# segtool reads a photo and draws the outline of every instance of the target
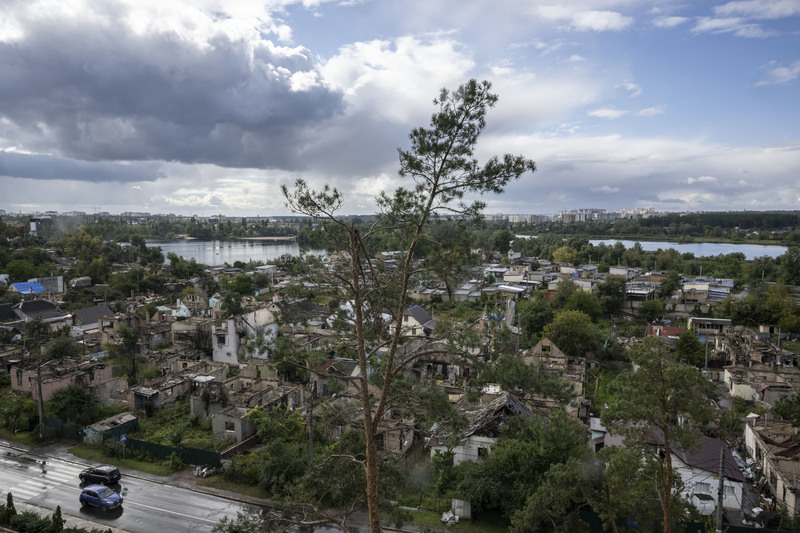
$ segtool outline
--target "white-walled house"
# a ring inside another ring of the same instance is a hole
[[[714,502],[718,501],[719,485],[720,457],[722,452],[724,459],[724,469],[723,498],[722,503],[723,509],[738,511],[742,510],[744,476],[737,464],[730,450],[723,440],[702,436],[701,446],[697,453],[673,450],[672,459],[673,468],[677,471],[684,483],[683,494],[690,498],[694,495],[710,496]]]
[[[231,317],[219,325],[212,325],[212,336],[213,360],[228,363],[233,366],[239,366],[238,357],[243,348],[244,340],[250,336],[254,337],[259,335],[266,336],[265,343],[255,347],[255,351],[249,356],[266,359],[269,355],[268,344],[277,336],[278,326],[272,313],[266,307],[235,317]]]

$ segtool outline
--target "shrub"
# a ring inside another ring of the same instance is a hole
[[[31,511],[25,511],[11,517],[9,524],[12,529],[24,533],[46,533],[51,524],[50,518],[43,518]]]
[[[57,506],[56,510],[51,517],[51,523],[49,528],[48,533],[62,533],[65,521],[62,516],[60,506]]]
[[[186,466],[181,457],[177,452],[173,452],[169,457],[165,463],[167,467],[173,471],[177,471],[180,470]]]
[[[0,524],[7,525],[9,524],[11,519],[16,514],[16,510],[14,505],[12,493],[8,492],[7,496],[7,500],[5,505],[0,506]]]

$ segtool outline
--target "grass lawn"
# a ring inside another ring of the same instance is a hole
[[[93,446],[85,444],[79,444],[70,448],[69,452],[76,456],[96,463],[111,464],[118,467],[122,467],[160,476],[166,476],[172,474],[173,470],[167,465],[160,463],[155,463],[147,462],[131,458],[122,459],[108,456],[101,450]]]
[[[269,499],[270,495],[266,491],[259,487],[235,482],[226,479],[220,475],[204,478],[196,478],[196,484],[200,486],[232,492],[255,498],[264,499]]]
[[[592,398],[594,405],[601,406],[606,403],[612,403],[613,397],[607,390],[609,382],[614,379],[619,372],[606,369],[593,369],[589,371],[586,395]]]
[[[781,341],[781,346],[785,349],[792,351],[793,353],[797,353],[800,352],[800,342],[796,341],[783,340],[785,341]]]
[[[461,521],[452,526],[447,526],[441,522],[441,514],[424,511],[412,511],[412,516],[409,523],[436,531],[456,531],[464,533],[499,533],[508,531],[508,526],[506,525],[483,522]]]
[[[43,443],[35,432],[25,431],[20,431],[15,433],[11,430],[4,428],[0,428],[0,439],[6,440],[18,444],[31,447],[38,447],[48,443],[48,442]]]

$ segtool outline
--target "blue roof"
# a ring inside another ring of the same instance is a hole
[[[20,293],[25,294],[37,294],[41,293],[46,292],[46,288],[40,283],[36,281],[30,281],[28,282],[24,282],[12,283],[11,285],[14,289]]]

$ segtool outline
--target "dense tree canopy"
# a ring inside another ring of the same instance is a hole
[[[552,321],[543,328],[542,336],[548,338],[566,354],[575,357],[584,357],[587,352],[597,350],[600,337],[600,333],[598,329],[592,322],[591,318],[583,312],[575,310],[565,310],[557,313]]]
[[[97,396],[81,384],[73,384],[54,393],[49,403],[50,412],[56,417],[66,422],[80,426],[84,426],[89,424],[96,420],[100,410],[100,401]]]
[[[507,518],[525,510],[529,497],[535,493],[549,471],[576,458],[586,457],[589,451],[586,445],[587,427],[577,420],[558,410],[553,412],[549,420],[529,420],[519,416],[509,419],[508,426],[499,437],[490,455],[475,463],[463,463],[460,467],[463,471],[457,492],[471,502],[474,510],[500,509]]]

